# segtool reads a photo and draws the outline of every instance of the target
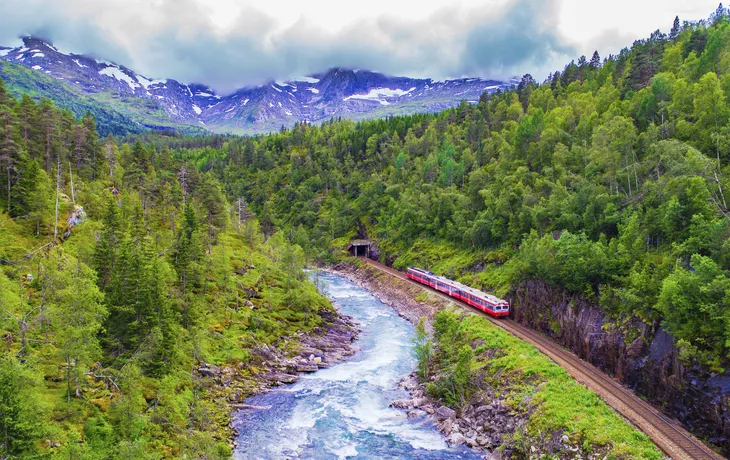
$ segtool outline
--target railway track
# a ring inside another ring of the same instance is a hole
[[[411,281],[403,273],[367,258],[359,259],[381,271],[416,285],[450,301],[474,314],[479,314],[487,318],[490,322],[532,345],[563,368],[574,378],[596,393],[610,406],[646,434],[669,456],[677,460],[689,460],[720,459],[724,458],[709,448],[687,431],[676,421],[671,419],[627,389],[616,380],[540,334],[510,319],[496,319],[471,307],[464,303],[427,286]]]

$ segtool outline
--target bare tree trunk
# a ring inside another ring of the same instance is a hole
[[[50,161],[51,139],[51,132],[52,128],[49,124],[49,126],[46,130],[46,134],[45,157],[45,162],[46,170],[49,174],[50,172]]]
[[[629,190],[629,197],[632,196],[632,190],[630,178],[630,173],[628,159],[628,155],[626,151],[625,154],[626,169],[627,175],[627,182]]]
[[[10,213],[11,201],[11,185],[10,168],[11,170],[10,163],[10,156],[8,156],[7,173],[7,201],[8,213]]]
[[[70,181],[72,196],[72,201],[74,205],[75,203],[75,194],[73,181],[72,174],[72,166],[70,160],[69,162],[69,173]]]
[[[59,200],[60,178],[61,167],[60,158],[60,153],[58,157],[57,168],[57,184],[56,193],[55,212],[54,233],[54,237],[53,242],[55,246],[57,243],[58,229],[59,207]]]

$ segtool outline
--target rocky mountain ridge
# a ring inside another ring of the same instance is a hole
[[[184,84],[172,79],[149,79],[122,65],[88,56],[62,52],[47,41],[33,37],[24,37],[22,46],[14,48],[0,47],[0,59],[42,73],[63,83],[76,93],[94,98],[101,103],[124,106],[123,112],[131,105],[140,116],[136,122],[151,128],[180,125],[195,126],[214,132],[249,133],[268,132],[300,122],[316,123],[333,118],[365,119],[424,112],[434,112],[457,105],[463,100],[476,103],[483,92],[492,92],[512,86],[516,81],[505,82],[478,78],[465,78],[441,81],[390,76],[366,70],[334,68],[324,72],[287,81],[272,81],[263,85],[243,88],[227,95],[216,94],[214,90],[202,84]],[[145,118],[155,118],[153,123]]]

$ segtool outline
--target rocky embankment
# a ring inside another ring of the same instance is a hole
[[[230,411],[252,408],[244,403],[247,398],[267,391],[273,387],[297,382],[301,375],[329,367],[335,363],[353,355],[356,351],[353,343],[357,338],[359,331],[357,324],[351,317],[333,312],[325,321],[326,325],[318,328],[309,333],[286,338],[274,346],[264,344],[251,350],[251,358],[248,362],[227,366],[219,366],[203,363],[196,371],[197,375],[205,378],[211,398],[217,402],[214,406],[222,408],[220,413],[216,415],[219,431],[231,441],[231,446],[235,445],[235,430],[230,424]]]
[[[517,286],[510,294],[515,320],[545,334],[610,375],[614,376],[668,414],[680,421],[692,432],[722,448],[724,456],[730,455],[730,373],[719,374],[681,359],[676,339],[666,332],[659,323],[648,323],[635,318],[619,321],[609,319],[600,308],[578,295],[572,295],[539,281],[526,281]]]
[[[410,392],[410,399],[394,401],[391,406],[407,410],[409,418],[425,415],[432,418],[438,428],[446,437],[447,444],[456,445],[465,445],[484,453],[484,459],[510,458],[513,451],[511,436],[517,428],[524,426],[529,413],[525,410],[516,411],[510,410],[504,402],[504,398],[495,391],[481,391],[457,412],[426,394],[425,384],[420,382],[414,372],[402,380],[400,386]],[[337,273],[346,277],[370,291],[384,303],[392,307],[398,314],[414,324],[418,323],[421,317],[427,318],[426,326],[430,329],[430,322],[439,311],[449,306],[451,302],[438,296],[432,295],[424,296],[424,290],[411,283],[393,277],[366,266],[359,268],[347,263],[337,265],[332,269]],[[551,443],[568,442],[558,436],[558,439],[545,441]],[[571,448],[566,445],[556,450],[565,451]],[[541,450],[553,451],[557,449],[546,449],[541,445]]]
[[[368,266],[357,267],[349,263],[340,263],[328,268],[334,272],[351,280],[369,291],[382,302],[391,307],[402,317],[414,324],[418,323],[421,317],[425,317],[429,326],[435,315],[444,308],[448,306],[451,302],[435,295],[431,295],[421,301],[415,300],[423,297],[423,289],[412,283],[378,271]]]
[[[400,387],[410,392],[410,399],[394,401],[391,406],[407,410],[409,419],[420,416],[424,413],[433,420],[441,432],[447,437],[446,442],[451,445],[464,445],[483,452],[485,459],[511,458],[513,451],[509,437],[519,427],[524,426],[527,421],[527,414],[518,414],[510,410],[503,399],[498,395],[482,396],[467,404],[458,412],[442,404],[438,400],[428,396],[424,384],[419,381],[415,372],[400,381]],[[557,441],[568,444],[568,438],[565,436]]]

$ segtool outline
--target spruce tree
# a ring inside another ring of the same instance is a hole
[[[19,147],[15,140],[15,117],[13,112],[7,104],[0,104],[0,162],[4,169],[4,180],[6,190],[7,210],[10,211],[12,198],[11,193],[12,185],[15,180],[17,169]]]
[[[179,236],[175,255],[174,264],[183,294],[187,293],[189,286],[193,284],[196,280],[194,265],[199,259],[201,254],[201,242],[197,219],[193,206],[188,202],[185,207],[182,227]]]
[[[724,19],[726,12],[726,11],[722,3],[719,3],[719,4],[713,15],[713,23],[716,23]]]
[[[47,173],[51,174],[52,164],[52,158],[59,147],[59,142],[57,129],[56,125],[57,121],[57,114],[52,102],[46,98],[41,101],[40,114],[40,128],[39,132],[43,148],[45,169]]]
[[[599,68],[601,64],[600,56],[597,50],[595,50],[593,54],[589,64],[591,68],[595,70]]]
[[[117,204],[114,200],[110,199],[107,203],[107,207],[103,219],[103,228],[96,246],[94,256],[94,265],[98,274],[98,283],[100,288],[104,290],[110,282],[112,277],[112,273],[115,267],[117,257],[117,253],[121,243],[122,235],[122,223]]]
[[[679,34],[681,31],[680,21],[678,16],[676,16],[671,30],[669,35],[669,39],[671,40],[675,40],[678,38]]]

